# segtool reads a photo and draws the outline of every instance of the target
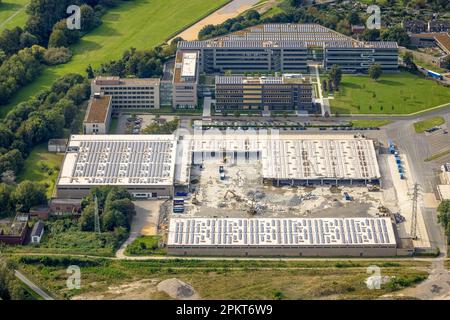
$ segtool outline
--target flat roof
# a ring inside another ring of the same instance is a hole
[[[310,82],[306,78],[299,74],[295,75],[290,73],[289,75],[285,75],[277,77],[273,76],[252,77],[240,76],[215,76],[215,84],[307,84]]]
[[[173,79],[174,83],[195,83],[197,80],[197,52],[193,51],[184,51],[182,52],[178,51],[175,58],[174,71],[174,75]]]
[[[176,146],[176,141],[174,135],[72,135],[66,153],[57,186],[104,185],[172,185],[174,180],[174,174]]]
[[[142,85],[155,86],[159,86],[161,80],[158,78],[126,78],[112,77],[108,77],[98,76],[93,80],[96,85],[103,86],[112,86],[125,85],[129,86],[133,85],[144,86]]]
[[[236,47],[240,48],[265,47],[283,47],[292,48],[321,47],[325,46],[330,47],[389,48],[397,48],[397,43],[384,41],[376,42],[369,42],[359,41],[318,24],[304,24],[284,23],[272,24],[268,23],[251,27],[226,35],[202,41],[182,41],[178,42],[178,49],[187,49],[215,47]]]
[[[91,97],[85,117],[84,123],[105,123],[107,120],[111,106],[111,96],[102,96],[98,97]]]
[[[441,198],[441,200],[450,200],[450,185],[438,185],[437,188],[439,195]]]
[[[197,74],[196,73],[197,53],[193,52],[187,52],[183,54],[181,77],[193,77]]]
[[[329,179],[347,180],[352,179],[363,179],[368,180],[381,178],[374,144],[372,140],[352,135],[340,134],[270,134],[266,131],[261,130],[252,132],[240,133],[215,134],[214,131],[192,137],[193,141],[192,151],[197,152],[215,152],[224,150],[228,152],[259,152],[262,165],[262,174],[264,178],[284,180]]]
[[[266,247],[276,246],[321,247],[396,247],[396,239],[390,218],[171,218],[169,227],[168,246],[190,246],[194,247],[203,246],[207,247],[222,246],[262,246]]]

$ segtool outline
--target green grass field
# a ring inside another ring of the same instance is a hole
[[[422,133],[429,129],[433,128],[433,127],[441,125],[445,123],[445,119],[443,117],[437,116],[438,117],[434,117],[430,118],[417,122],[414,123],[414,127],[416,132],[418,133]]]
[[[374,127],[380,127],[392,123],[392,121],[388,120],[352,120],[351,123],[353,127],[363,128]]]
[[[149,49],[162,43],[176,32],[185,28],[208,13],[228,2],[228,0],[192,0],[188,1],[176,0],[135,0],[128,2],[124,2],[119,6],[109,10],[102,18],[103,24],[82,38],[79,43],[71,47],[73,54],[72,60],[66,64],[45,68],[41,76],[18,92],[12,99],[10,103],[0,108],[0,117],[4,117],[13,106],[34,96],[40,91],[49,87],[58,77],[71,72],[85,74],[86,67],[90,64],[95,68],[108,61],[120,58],[124,51],[132,47],[139,49]]]
[[[347,75],[343,75],[340,91],[334,93],[335,98],[330,101],[331,107],[333,113],[337,112],[343,114],[408,114],[427,109],[450,102],[450,89],[439,85],[433,81],[422,78],[409,73],[402,72],[397,74],[388,74],[382,75],[378,81],[374,81],[367,76]]]
[[[160,236],[141,236],[136,238],[132,243],[128,245],[125,251],[126,255],[132,256],[161,255],[165,255],[167,251],[163,248],[159,248]]]
[[[6,29],[10,29],[20,25],[20,27],[24,26],[27,19],[27,15],[25,11],[26,6],[31,0],[2,0],[0,4],[0,32]]]
[[[24,167],[17,179],[19,181],[28,180],[39,183],[48,185],[47,192],[49,198],[52,194],[56,180],[58,176],[64,155],[63,154],[51,153],[47,151],[47,144],[45,143],[39,145],[34,148],[24,163]]]

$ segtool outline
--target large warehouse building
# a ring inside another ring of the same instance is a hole
[[[372,140],[350,135],[345,135],[267,134],[215,134],[184,136],[182,140],[173,135],[73,135],[70,140],[56,187],[58,198],[83,198],[94,186],[109,185],[124,186],[135,198],[165,198],[173,196],[174,187],[187,187],[190,182],[190,169],[193,164],[199,164],[212,159],[221,161],[225,158],[239,165],[239,161],[259,161],[261,165],[261,175],[263,180],[276,186],[293,185],[354,185],[379,184],[381,179],[375,148]]]
[[[395,256],[397,252],[396,238],[392,224],[389,218],[191,218],[171,218],[167,246],[169,254],[176,255],[246,256]]]
[[[92,187],[105,185],[120,186],[125,187],[135,198],[160,198],[173,196],[173,188],[175,177],[175,163],[177,142],[173,135],[73,135],[70,140],[56,187],[58,198],[81,198],[87,195]]]
[[[197,50],[199,54],[199,66],[201,72],[209,73],[224,72],[228,70],[236,72],[254,71],[267,72],[307,72],[307,62],[323,56],[324,67],[328,70],[334,64],[340,65],[342,71],[348,73],[367,72],[369,67],[373,64],[378,63],[384,72],[393,72],[398,70],[398,47],[396,42],[369,42],[359,41],[317,24],[265,24],[252,27],[223,36],[211,39],[199,41],[179,41],[178,46],[179,52]]]
[[[270,181],[274,186],[293,185],[353,185],[379,184],[381,178],[374,144],[372,140],[357,136],[341,134],[330,135],[282,134],[270,135],[245,133],[247,134],[209,134],[193,138],[193,161],[198,164],[207,159],[215,158],[242,161],[259,160],[262,164],[262,176],[265,182]]]

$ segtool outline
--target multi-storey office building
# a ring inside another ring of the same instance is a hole
[[[230,70],[235,72],[258,71],[293,72],[306,72],[308,59],[316,60],[323,59],[324,66],[328,68],[332,63],[340,66],[346,73],[366,72],[371,64],[379,63],[384,71],[388,72],[397,70],[398,51],[397,42],[365,42],[357,40],[316,24],[266,24],[253,27],[224,36],[212,39],[200,41],[179,41],[178,48],[181,52],[195,50],[199,51],[199,67],[201,72],[212,73]],[[311,49],[318,49],[324,54],[311,54]],[[350,59],[354,63],[348,63]]]
[[[343,42],[341,43],[329,43],[325,44],[324,63],[324,67],[327,71],[330,70],[333,65],[339,65],[342,71],[346,73],[362,73],[367,72],[368,68],[373,64],[379,64],[384,72],[396,72],[398,69],[398,57],[397,44],[394,42],[366,42],[363,44]]]
[[[198,64],[198,53],[194,51],[187,51],[183,52],[177,52],[175,60],[175,64],[173,80],[173,88],[172,101],[174,109],[183,108],[195,108],[197,104]]]
[[[94,94],[94,95],[89,102],[88,109],[87,109],[83,123],[83,130],[84,134],[107,134],[108,132],[111,119],[111,115],[112,109],[111,102],[112,100],[110,96],[104,96],[100,94]]]
[[[111,77],[98,77],[93,80],[91,84],[91,90],[92,94],[101,93],[112,97],[112,105],[113,109],[160,109],[160,79],[156,78],[127,78]]]
[[[282,77],[254,77],[232,76],[216,76],[215,82],[216,90],[216,111],[239,110],[253,110],[276,111],[305,111],[311,113],[316,112],[312,100],[312,87],[311,83],[299,75],[285,75]]]

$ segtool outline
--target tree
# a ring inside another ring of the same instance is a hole
[[[443,59],[442,64],[442,68],[449,69],[450,69],[450,55],[448,55]]]
[[[406,53],[403,59],[405,65],[407,69],[409,69],[411,71],[415,71],[417,70],[417,66],[415,64],[413,60],[413,54],[410,52],[406,52]]]
[[[248,20],[259,20],[260,18],[260,13],[259,15],[258,11],[254,10],[250,10],[245,14],[245,18]]]
[[[81,19],[80,23],[82,32],[86,32],[89,31],[98,26],[101,24],[101,20],[99,18],[96,14],[92,7],[86,4],[84,4],[80,6],[81,15]]]
[[[337,65],[332,65],[329,75],[330,80],[332,80],[334,87],[334,89],[338,90],[342,77],[342,72],[339,66]]]
[[[361,20],[357,12],[355,11],[351,11],[351,12],[348,16],[348,18],[347,18],[351,25],[357,25],[361,23]]]
[[[94,231],[94,230],[95,208],[93,203],[88,206],[84,208],[78,222],[79,222],[79,226],[82,231]]]
[[[376,41],[380,40],[380,31],[376,29],[366,29],[363,34],[363,39],[367,41]]]
[[[88,79],[93,79],[95,76],[92,66],[91,67],[90,63],[86,69],[86,71]]]
[[[405,29],[404,29],[400,26],[395,26],[388,29],[383,30],[381,33],[381,39],[384,41],[393,41],[397,42],[400,46],[405,46],[405,47],[409,46],[411,42],[410,38]]]
[[[327,91],[327,83],[326,79],[323,79],[322,83],[322,87],[323,91]]]
[[[12,187],[4,183],[0,183],[0,217],[4,217],[10,215],[12,212],[12,208],[11,197]]]
[[[371,79],[376,80],[381,76],[382,72],[381,66],[378,64],[372,64],[369,69],[368,72]]]
[[[17,185],[17,186],[11,195],[11,200],[16,204],[16,209],[22,212],[28,212],[31,207],[38,205],[45,204],[47,200],[45,192],[45,188],[43,185],[37,184],[27,180],[25,180]]]

